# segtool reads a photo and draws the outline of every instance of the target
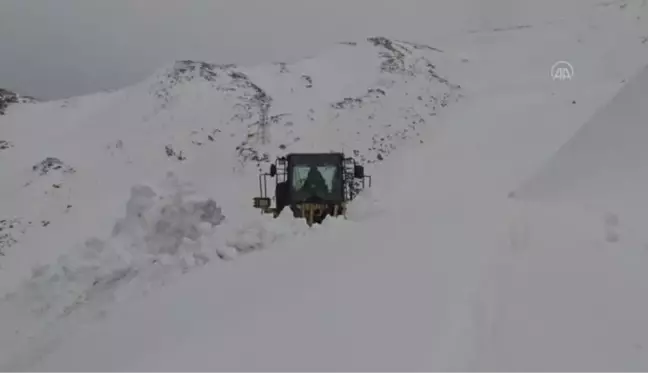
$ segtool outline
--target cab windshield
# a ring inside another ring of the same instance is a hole
[[[318,198],[326,200],[338,200],[337,196],[341,193],[339,184],[337,175],[338,168],[334,165],[323,165],[319,166],[303,165],[294,165],[292,172],[292,185],[294,201],[302,201],[311,198]]]

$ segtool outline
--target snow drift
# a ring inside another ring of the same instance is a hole
[[[13,335],[12,330],[20,331],[20,337],[27,336],[87,304],[92,304],[93,312],[110,302],[138,297],[153,286],[160,285],[170,278],[218,257],[215,246],[211,243],[218,227],[225,219],[220,207],[214,200],[197,195],[188,185],[180,183],[173,175],[168,175],[167,184],[157,189],[144,185],[134,186],[125,208],[125,215],[115,223],[110,237],[106,239],[90,238],[63,254],[54,262],[33,269],[30,279],[2,299],[0,311],[1,326],[4,335]],[[2,343],[13,345],[20,339],[16,336],[9,341],[0,339]],[[122,286],[130,282],[128,291]],[[8,350],[8,345],[1,350]]]
[[[526,200],[584,203],[591,207],[612,209],[617,208],[644,210],[648,209],[648,199],[645,194],[648,187],[648,148],[645,140],[648,136],[648,67],[644,67],[623,86],[610,102],[595,113],[574,135],[571,139],[554,154],[538,173],[532,177],[515,192],[516,197]]]

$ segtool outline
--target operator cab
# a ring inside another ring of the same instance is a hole
[[[312,155],[292,154],[287,157],[289,174],[287,182],[290,187],[290,204],[294,204],[304,202],[324,202],[341,203],[344,199],[342,169],[344,159],[342,155],[338,154],[324,155]]]
[[[364,175],[364,168],[356,163],[352,158],[347,158],[341,153],[293,153],[278,159],[270,168],[270,172],[260,175],[259,181],[261,192],[261,197],[254,197],[254,206],[267,213],[272,213],[277,216],[288,206],[293,213],[294,217],[306,217],[309,225],[315,222],[321,222],[327,215],[336,216],[345,214],[346,203],[354,198],[360,190],[364,188],[366,177],[371,184],[371,178]],[[271,200],[267,195],[267,176],[275,178],[276,182],[275,191],[275,198],[276,207],[271,208]]]

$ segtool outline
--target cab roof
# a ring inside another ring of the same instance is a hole
[[[340,165],[344,162],[344,153],[292,153],[287,155],[286,158],[289,164],[293,164],[298,163],[315,165],[320,164],[324,164],[329,165],[333,164]]]

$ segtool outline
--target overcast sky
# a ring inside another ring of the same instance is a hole
[[[472,29],[521,24],[541,6],[546,12],[556,12],[561,1],[534,0],[535,8],[522,0],[0,0],[0,86],[42,99],[61,98],[121,87],[137,82],[161,66],[179,59],[193,59],[221,63],[236,63],[250,65],[267,62],[291,60],[312,55],[336,42],[381,35],[434,44],[434,40],[443,36]]]

